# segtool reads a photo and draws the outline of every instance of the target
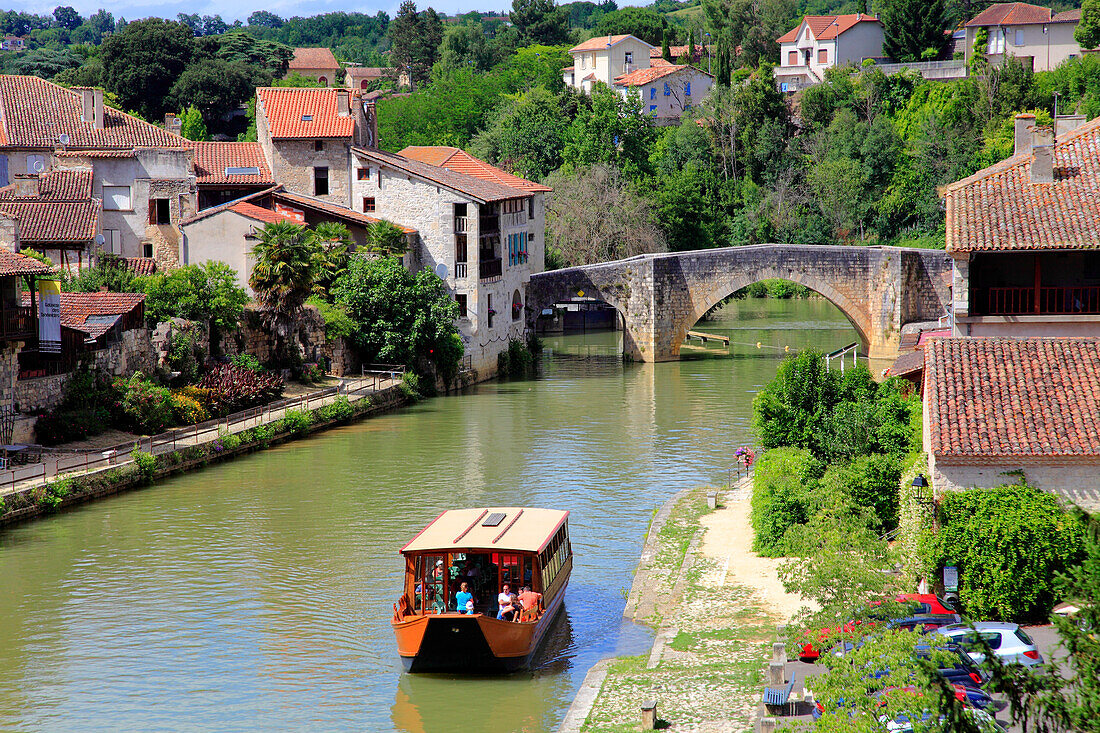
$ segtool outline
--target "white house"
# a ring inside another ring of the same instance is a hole
[[[775,71],[775,76],[782,89],[793,92],[802,87],[821,82],[825,69],[850,64],[860,65],[864,58],[881,58],[884,35],[882,23],[874,15],[858,14],[819,16],[805,16],[797,27],[777,39],[780,46],[780,65]]]
[[[656,118],[658,125],[677,125],[682,115],[700,102],[709,92],[715,80],[712,76],[692,66],[673,65],[667,63],[633,71],[614,80],[614,88],[620,91],[625,97],[633,93],[641,98],[644,111]]]
[[[1068,59],[1081,55],[1082,49],[1073,36],[1081,17],[1080,8],[1055,14],[1050,8],[1019,2],[994,4],[965,24],[965,58],[968,65],[975,53],[984,53],[991,63],[995,64],[1008,57],[1016,57],[1035,71],[1049,71]],[[984,49],[975,48],[977,33],[984,28],[987,32],[988,40]]]
[[[568,86],[590,92],[594,84],[599,81],[611,87],[616,78],[640,69],[650,68],[650,54],[653,46],[631,35],[610,35],[592,38],[570,49],[569,53],[573,56],[574,66],[563,69],[563,81]]]

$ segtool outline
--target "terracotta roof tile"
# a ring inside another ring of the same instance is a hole
[[[0,189],[0,201],[22,201],[33,200],[58,202],[63,201],[82,201],[87,202],[92,199],[92,171],[88,169],[61,169],[43,172],[39,176],[39,193],[37,197],[17,196],[15,184]]]
[[[1049,22],[1052,18],[1052,12],[1050,8],[1019,2],[999,3],[990,6],[966,23],[965,27],[1013,25]]]
[[[616,86],[634,87],[648,84],[663,78],[671,76],[689,69],[699,74],[710,76],[694,67],[683,65],[656,65],[649,68],[641,69],[617,77],[614,82]]]
[[[0,216],[19,220],[19,241],[23,244],[58,243],[84,243],[92,241],[99,232],[99,226],[101,206],[98,200],[85,202],[11,201],[0,202]]]
[[[818,16],[805,16],[798,26],[777,39],[777,43],[791,43],[796,41],[804,23],[809,25],[813,37],[817,40],[832,40],[861,22],[879,22],[876,16],[862,13],[858,14]]]
[[[1033,250],[1040,249],[1095,249],[1100,247],[1100,117],[1063,136],[1054,147],[1054,183],[1033,184],[1030,177],[1032,155],[1023,154],[1012,157],[946,187],[946,244],[948,252]]]
[[[648,47],[653,48],[653,46],[629,34],[622,35],[597,36],[587,40],[569,50],[569,53],[588,51],[597,51],[606,49],[619,43],[629,38],[633,38],[637,42],[642,43]]]
[[[888,376],[903,376],[915,374],[924,369],[925,357],[923,350],[919,350],[904,354],[898,357],[894,362],[887,370]]]
[[[331,50],[326,47],[305,47],[294,49],[293,56],[288,65],[288,71],[302,70],[333,69],[339,68],[339,64]]]
[[[528,192],[548,192],[553,190],[542,184],[518,177],[477,158],[458,148],[446,146],[408,146],[397,154],[407,158],[468,175]]]
[[[0,276],[8,277],[22,275],[44,274],[50,272],[50,268],[41,262],[30,257],[4,249],[0,247]]]
[[[113,326],[113,322],[99,322],[87,323],[88,318],[94,316],[102,317],[119,316],[129,313],[143,304],[146,296],[142,293],[95,292],[87,293],[62,291],[60,301],[61,325],[70,328],[81,331],[95,339],[105,333]],[[22,296],[23,305],[30,305],[30,293],[24,292]]]
[[[273,88],[257,88],[257,97],[268,119],[269,131],[273,138],[351,138],[354,132],[355,120],[352,114],[344,116],[337,113],[337,94],[350,91],[325,88]],[[351,104],[357,103],[353,98]]]
[[[954,338],[932,340],[926,348],[925,379],[931,434],[931,450],[935,456],[971,461],[1010,458],[1100,457],[1100,338],[1040,338],[1016,339]]]
[[[266,223],[275,223],[286,222],[297,223],[291,218],[273,210],[261,207],[249,202],[243,201],[234,204],[228,207],[229,210],[255,220]]]
[[[348,208],[307,196],[280,190],[271,194],[274,200],[287,202],[294,205],[321,211],[336,217],[362,225],[377,223],[382,220]],[[411,228],[394,223],[399,228],[406,233],[417,233],[416,229]]]
[[[529,196],[528,192],[524,191],[492,181],[453,171],[443,167],[431,165],[400,155],[369,149],[352,147],[355,154],[379,164],[398,170],[470,196],[476,200],[484,202],[493,202]]]
[[[96,131],[90,123],[82,121],[82,94],[35,77],[26,76],[0,75],[0,104],[3,133],[0,146],[33,147],[51,148],[57,145],[59,136],[66,133],[69,137],[68,148],[182,147],[188,143],[182,137],[109,107],[104,108],[104,128]]]
[[[155,258],[137,257],[130,258],[122,258],[123,262],[130,271],[139,276],[145,276],[155,274],[157,270],[156,262]]]
[[[194,164],[198,185],[222,184],[261,185],[273,185],[275,181],[268,168],[261,146],[255,142],[194,142],[193,146],[195,151]],[[258,174],[227,174],[228,168],[258,168]]]

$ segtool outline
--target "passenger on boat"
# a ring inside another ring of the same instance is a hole
[[[501,592],[498,596],[498,610],[497,619],[500,620],[512,621],[514,616],[516,596],[510,592],[510,585],[504,584]]]
[[[518,600],[521,605],[524,612],[538,611],[541,600],[541,594],[533,592],[529,586],[524,586],[518,596]]]
[[[474,611],[474,604],[473,595],[470,593],[468,584],[465,582],[461,582],[459,591],[455,594],[456,612],[463,614],[472,614]]]

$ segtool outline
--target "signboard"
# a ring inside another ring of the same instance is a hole
[[[60,307],[60,280],[54,279],[39,279],[38,284],[39,314],[39,353],[56,354],[61,354]]]
[[[956,566],[948,566],[944,568],[943,573],[944,585],[945,591],[958,591],[958,571]]]

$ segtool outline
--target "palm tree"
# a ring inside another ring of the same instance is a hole
[[[318,244],[316,281],[313,289],[316,294],[327,298],[328,292],[333,283],[347,268],[349,257],[349,249],[352,243],[352,238],[347,226],[336,222],[324,222],[316,225],[312,233]]]
[[[369,225],[367,234],[366,251],[376,254],[399,257],[404,255],[408,247],[408,241],[407,236],[403,230],[389,221],[382,219]]]
[[[288,337],[294,334],[303,304],[312,292],[317,270],[318,253],[320,249],[318,238],[303,226],[289,222],[268,223],[257,233],[258,241],[252,251],[255,261],[249,284],[263,308],[263,316],[274,337],[274,359],[284,364],[291,355],[288,351]]]

